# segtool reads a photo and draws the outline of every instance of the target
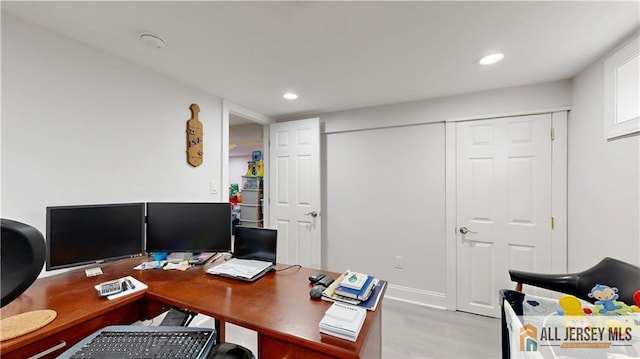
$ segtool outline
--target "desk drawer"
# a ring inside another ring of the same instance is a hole
[[[142,310],[140,314],[140,320],[148,320],[152,319],[169,310],[172,309],[172,306],[153,299],[145,298],[143,302]]]
[[[272,338],[264,335],[259,335],[258,343],[259,353],[258,357],[263,358],[288,358],[295,359],[293,358],[316,359],[325,359],[336,358],[331,356],[299,346]]]
[[[138,320],[140,312],[140,307],[139,302],[134,302],[114,310],[101,316],[69,328],[38,341],[20,348],[8,353],[2,353],[2,359],[8,359],[19,358],[24,359],[34,357],[47,359],[56,357],[87,336],[101,328],[109,325],[124,324],[130,324]]]

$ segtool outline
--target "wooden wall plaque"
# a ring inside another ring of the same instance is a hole
[[[203,127],[201,122],[199,121],[198,116],[200,109],[196,103],[190,105],[190,109],[192,114],[191,118],[187,122],[186,128],[187,138],[187,162],[194,167],[201,165],[203,161]]]

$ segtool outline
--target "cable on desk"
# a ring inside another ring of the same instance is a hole
[[[294,267],[298,267],[299,270],[301,267],[300,263],[295,265],[291,265],[285,268],[279,269],[274,269],[275,273],[276,272],[282,271],[290,269]]]

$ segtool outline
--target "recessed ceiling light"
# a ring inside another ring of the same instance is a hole
[[[144,33],[139,35],[139,39],[149,46],[150,47],[160,49],[165,47],[166,45],[166,41],[159,36],[153,34],[145,33]]]
[[[504,59],[505,55],[502,53],[494,53],[489,55],[488,55],[481,58],[478,62],[478,64],[483,65],[491,65],[496,63]]]
[[[298,98],[298,95],[294,93],[285,93],[282,97],[288,100],[294,100]]]

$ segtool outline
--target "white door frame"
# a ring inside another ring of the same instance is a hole
[[[229,179],[229,114],[232,113],[252,121],[263,126],[263,136],[268,142],[269,134],[269,124],[275,121],[266,116],[231,102],[222,98],[221,149],[222,162],[221,177],[221,201],[228,201],[229,197],[229,188],[230,184]],[[268,173],[269,169],[268,165],[269,151],[269,146],[263,146],[264,175],[263,182],[264,193],[269,193]],[[268,223],[269,215],[267,206],[263,209],[264,223]]]
[[[503,114],[499,115],[447,120],[445,125],[446,147],[445,151],[446,161],[445,177],[446,183],[446,212],[445,216],[446,236],[446,309],[457,310],[457,248],[456,243],[457,239],[456,224],[457,210],[456,205],[457,201],[456,184],[457,173],[456,168],[456,122],[463,121],[480,120],[549,113],[552,117],[552,128],[555,136],[552,142],[552,214],[555,223],[552,232],[552,269],[554,273],[567,273],[567,265],[567,124],[569,107],[557,109]]]

